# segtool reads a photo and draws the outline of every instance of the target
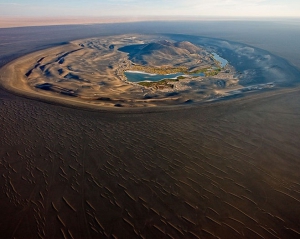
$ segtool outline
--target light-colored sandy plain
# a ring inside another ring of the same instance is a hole
[[[23,26],[36,26],[59,25],[64,25],[87,24],[92,24],[107,23],[105,24],[113,23],[136,22],[142,20],[157,20],[157,18],[145,17],[55,17],[57,18],[49,17],[8,17],[0,16],[0,28],[25,27]],[[164,20],[162,17],[160,20]]]
[[[228,17],[219,18],[214,17],[186,16],[133,16],[130,17],[128,16],[106,17],[90,17],[86,16],[82,17],[54,17],[56,18],[50,17],[18,17],[0,16],[0,28],[7,28],[18,27],[33,26],[68,25],[87,24],[85,25],[99,24],[124,23],[146,21],[168,21],[189,20],[187,21],[196,20],[206,21],[210,20],[212,21],[221,20],[237,20],[236,18]]]
[[[197,102],[214,99],[227,94],[227,92],[239,88],[238,82],[234,68],[228,64],[218,75],[210,77],[201,77],[193,78],[191,77],[174,82],[168,87],[157,88],[140,86],[139,84],[129,82],[124,75],[124,71],[137,66],[128,59],[128,54],[117,49],[121,47],[134,44],[142,44],[161,40],[161,36],[127,35],[120,36],[104,37],[100,39],[90,39],[74,41],[69,44],[33,53],[16,60],[4,67],[1,71],[1,81],[5,88],[17,93],[40,99],[74,105],[88,107],[141,107],[162,106],[183,104],[186,102]],[[191,66],[198,62],[200,68],[209,66],[211,59],[202,59],[205,54],[197,56],[200,58],[190,59],[183,63],[177,59],[173,59],[176,64]],[[169,94],[176,91],[176,95]]]

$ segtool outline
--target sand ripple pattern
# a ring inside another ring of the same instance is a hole
[[[1,213],[0,226],[1,238],[300,238],[300,229],[299,138],[294,131],[300,127],[299,122],[300,109],[295,99],[299,99],[299,92],[238,101],[234,101],[235,107],[231,103],[225,102],[211,106],[160,113],[138,114],[118,114],[83,111],[17,98],[5,93],[1,94],[0,121],[1,138],[0,143],[0,181]]]

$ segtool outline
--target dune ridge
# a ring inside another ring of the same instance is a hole
[[[160,84],[147,85],[137,84],[128,81],[123,72],[127,70],[140,70],[167,73],[184,71],[187,75],[189,71],[197,72],[198,70],[219,67],[217,62],[203,49],[188,42],[171,42],[167,40],[160,40],[161,36],[123,35],[122,36],[106,37],[95,39],[78,40],[65,45],[33,53],[8,64],[2,71],[1,77],[3,86],[17,93],[27,95],[31,97],[73,105],[78,105],[97,108],[113,108],[128,107],[126,108],[184,105],[185,103],[198,102],[220,97],[228,92],[239,88],[237,77],[233,67],[229,65],[222,70],[212,72],[205,77],[198,77],[186,75],[181,79],[177,79]],[[198,88],[202,88],[201,93]]]

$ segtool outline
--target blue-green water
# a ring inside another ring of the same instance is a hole
[[[180,76],[184,76],[184,74],[182,73],[178,73],[165,75],[161,74],[150,74],[145,72],[135,71],[128,71],[124,72],[127,79],[131,82],[148,82],[146,81],[157,82],[166,79],[175,79],[179,77]],[[212,53],[214,59],[221,63],[221,67],[222,67],[226,66],[228,62],[227,60],[221,57],[217,54],[216,53]],[[204,73],[198,73],[196,74],[192,74],[192,76],[204,76]]]
[[[131,82],[148,82],[146,81],[156,82],[160,81],[164,79],[175,79],[180,76],[184,76],[184,74],[182,73],[178,73],[165,75],[157,74],[151,74],[143,72],[135,71],[128,71],[124,72],[127,79]],[[192,76],[204,76],[204,73],[198,73],[196,74],[192,74]]]
[[[221,57],[217,54],[216,53],[212,53],[215,60],[218,60],[216,61],[220,62],[222,68],[227,65],[228,61],[225,59]]]

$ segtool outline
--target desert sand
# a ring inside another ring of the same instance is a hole
[[[59,25],[64,25],[87,24],[96,24],[103,23],[107,24],[111,23],[115,23],[134,22],[144,20],[156,20],[158,19],[147,17],[149,18],[137,17],[55,17],[57,18],[45,17],[5,17],[1,16],[0,19],[0,28],[24,27],[27,26],[36,26]],[[162,18],[159,20],[163,20]]]
[[[169,83],[163,88],[146,87],[127,81],[123,71],[144,69],[152,71],[162,65],[167,67],[180,66],[191,68],[195,71],[203,68],[218,67],[206,51],[191,44],[182,43],[178,45],[186,45],[192,54],[185,49],[174,47],[161,50],[160,48],[166,46],[150,42],[161,40],[159,36],[130,34],[126,35],[89,39],[74,41],[66,45],[32,53],[10,63],[1,70],[1,84],[6,88],[16,93],[35,98],[54,102],[91,108],[116,108],[125,107],[129,108],[180,105],[193,102],[200,102],[224,96],[229,92],[240,88],[234,68],[228,64],[218,75],[209,77],[192,77]],[[129,60],[128,53],[118,50],[125,46],[149,43],[147,47],[151,49],[158,47],[157,53],[150,55],[146,52],[144,61],[148,63],[144,66],[140,66]],[[164,50],[171,51],[165,54]],[[186,54],[190,54],[189,59]],[[170,44],[167,40],[166,44]]]
[[[3,238],[166,238],[299,238],[299,207],[300,199],[299,188],[299,137],[293,133],[299,126],[299,89],[288,92],[217,103],[207,106],[198,106],[197,110],[186,109],[174,110],[162,113],[143,114],[135,113],[126,114],[85,111],[47,104],[14,96],[1,91],[1,174],[1,218],[0,231]]]
[[[8,28],[38,26],[51,26],[56,25],[54,26],[63,25],[90,25],[101,24],[126,23],[146,21],[179,21],[177,20],[192,21],[198,20],[204,21],[227,20],[235,20],[231,17],[226,17],[222,18],[218,17],[211,17],[189,16],[182,17],[178,16],[174,17],[170,16],[124,16],[112,17],[106,16],[99,17],[94,16],[88,17],[87,16],[83,17],[54,17],[56,18],[50,17],[18,17],[0,16],[0,28]]]
[[[300,168],[299,164],[300,88],[295,87],[224,101],[190,107],[173,108],[158,112],[152,111],[147,113],[140,109],[134,112],[126,110],[101,112],[80,107],[67,107],[52,101],[46,103],[41,100],[22,97],[0,89],[0,189],[0,238],[190,238],[300,238]]]

